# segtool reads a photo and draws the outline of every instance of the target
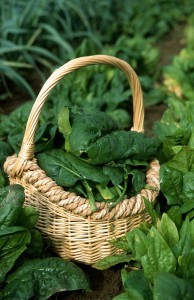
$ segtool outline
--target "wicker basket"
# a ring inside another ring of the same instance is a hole
[[[133,126],[132,130],[143,132],[144,112],[141,87],[137,76],[129,64],[124,61],[114,57],[105,55],[96,55],[92,56],[84,57],[74,59],[54,71],[43,86],[32,108],[26,127],[26,129],[19,154],[8,157],[4,165],[4,168],[10,179],[10,184],[18,183],[24,187],[26,196],[25,205],[30,205],[36,208],[39,212],[39,219],[37,227],[42,233],[45,238],[49,238],[52,242],[55,252],[61,257],[88,264],[92,264],[104,257],[121,252],[107,241],[124,236],[126,232],[137,226],[144,221],[150,221],[150,217],[145,210],[144,201],[144,197],[153,203],[158,195],[159,189],[159,164],[157,160],[153,160],[146,175],[147,185],[151,186],[151,189],[142,189],[138,195],[129,199],[125,199],[110,210],[108,203],[97,203],[97,210],[94,214],[91,210],[88,199],[76,195],[65,190],[59,186],[40,169],[34,157],[34,136],[42,107],[49,93],[52,89],[64,76],[81,67],[98,63],[103,64],[110,64],[122,70],[128,78],[131,88],[133,96]]]

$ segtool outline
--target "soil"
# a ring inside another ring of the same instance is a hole
[[[122,292],[121,270],[125,265],[120,265],[116,266],[104,271],[100,271],[95,269],[90,266],[83,265],[79,265],[84,271],[88,276],[91,282],[92,292],[76,291],[68,292],[64,292],[56,294],[49,299],[52,300],[107,300],[111,300],[115,296]],[[163,66],[172,62],[172,57],[179,53],[184,44],[183,34],[184,32],[184,25],[178,25],[176,28],[166,35],[157,45],[161,52],[160,62],[160,66]],[[150,107],[146,107],[145,112],[145,131],[152,135],[153,125],[157,119],[159,121],[163,113],[167,109],[167,104],[161,103]],[[0,112],[5,114],[9,113],[14,109],[20,104],[26,101],[26,96],[20,94],[15,93],[14,98],[8,101],[1,101],[1,105]],[[39,83],[37,85],[37,79],[35,85],[37,92],[40,88]]]

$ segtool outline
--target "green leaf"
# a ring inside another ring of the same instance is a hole
[[[79,180],[92,180],[97,183],[107,184],[109,180],[108,176],[105,175],[101,167],[91,165],[82,159],[75,156],[71,153],[68,153],[60,149],[54,149],[37,155],[39,166],[46,171],[48,176],[52,178],[55,182],[61,186],[68,187],[72,186]]]
[[[90,145],[103,135],[111,132],[117,128],[116,122],[108,115],[106,113],[98,111],[94,111],[94,112],[87,113],[83,113],[74,117],[74,118],[70,135],[70,143],[72,151],[74,154],[79,155],[83,152],[85,152]]]
[[[157,273],[154,283],[154,287],[153,292],[154,296],[153,299],[156,300],[170,299],[171,300],[192,300],[193,298],[194,293],[194,289],[190,283],[183,279],[179,278],[172,274],[166,273],[159,273],[158,275]]]
[[[161,165],[160,170],[160,176],[161,190],[162,192],[166,198],[169,205],[182,204],[182,200],[181,197],[182,193],[183,177],[183,173],[180,171],[176,169],[169,167],[167,162],[167,164],[165,164]]]
[[[30,243],[31,236],[29,231],[24,228],[17,226],[19,227],[12,227],[1,229],[0,234],[0,282],[1,284],[4,280],[6,275],[12,268],[14,264],[17,259],[26,249],[26,245]]]
[[[145,300],[152,300],[152,294],[149,283],[145,278],[143,270],[135,270],[125,274],[125,278],[123,282],[124,289],[130,299]]]
[[[178,229],[179,229],[182,224],[182,214],[181,209],[179,205],[174,205],[170,207],[167,211],[167,213],[170,218],[175,224]]]
[[[176,226],[174,222],[169,218],[167,214],[163,213],[162,217],[160,222],[158,222],[158,226],[157,227],[161,235],[164,239],[170,248],[173,249],[174,246],[178,243],[179,239],[179,234]]]
[[[116,265],[120,263],[127,262],[131,262],[129,261],[134,260],[133,256],[129,255],[121,254],[116,254],[118,255],[114,255],[106,257],[102,259],[93,265],[91,266],[93,267],[100,270],[104,270]]]
[[[131,232],[129,232],[126,234],[128,245],[129,248],[136,260],[141,260],[142,256],[146,253],[148,245],[147,243],[148,243],[146,234],[141,231],[142,230],[138,228],[134,228]]]
[[[156,211],[153,206],[153,205],[148,199],[144,198],[144,202],[146,209],[148,213],[152,219],[153,226],[154,225],[155,225],[157,221],[158,217],[159,218]]]
[[[153,226],[150,230],[148,235],[147,244],[147,250],[145,254],[141,259],[142,266],[144,270],[144,274],[146,279],[152,282],[153,282],[156,273],[161,272],[165,272],[174,273],[175,271],[177,262],[173,253],[166,242],[157,229]]]
[[[47,176],[51,177],[58,185],[69,187],[73,186],[77,181],[81,179],[81,177],[78,172],[74,169],[72,169],[72,167],[65,156],[65,152],[63,150],[59,149],[52,149],[54,150],[47,151],[43,153],[38,154],[37,157],[39,166],[46,172]]]
[[[184,203],[185,201],[186,203],[187,199],[191,201],[194,199],[194,188],[193,184],[194,178],[194,171],[190,171],[183,175],[183,189],[182,194],[183,192],[182,199]]]
[[[180,235],[179,241],[176,246],[174,250],[175,250],[176,255],[177,259],[179,256],[182,256],[188,253],[193,249],[194,245],[194,239],[192,229],[193,229],[191,225],[192,224],[187,217],[184,221],[180,230],[179,236]]]
[[[30,232],[31,236],[31,240],[29,245],[26,251],[26,254],[31,258],[39,258],[42,252],[43,248],[43,242],[41,233],[37,230],[35,229],[31,229]]]
[[[2,228],[10,226],[19,225],[18,222],[22,209],[22,208],[25,198],[24,192],[24,188],[20,185],[11,185],[0,189],[0,227]]]
[[[134,169],[132,170],[127,174],[132,175],[132,184],[135,191],[135,192],[139,193],[141,190],[142,189],[145,187],[145,183],[146,177],[145,173],[137,169]]]
[[[121,294],[114,297],[112,300],[129,300],[132,298],[129,298],[128,294],[125,292]]]
[[[20,212],[20,217],[18,221],[18,225],[19,225],[25,228],[30,229],[34,228],[37,222],[39,217],[39,213],[35,210],[35,208],[28,206],[30,207],[23,207],[21,213]]]
[[[109,176],[110,179],[113,185],[117,185],[121,184],[124,179],[124,172],[122,168],[118,167],[113,167],[108,165],[104,165],[103,167],[103,171],[105,175]]]
[[[88,280],[82,270],[70,261],[66,261],[62,259],[58,258],[48,258],[40,260],[39,259],[28,261],[9,276],[8,275],[7,281],[8,283],[2,292],[4,299],[10,300],[13,299],[17,300],[26,299],[26,300],[32,297],[36,297],[37,300],[45,300],[55,293],[67,290],[67,291],[81,289],[89,290],[90,289]]]
[[[148,138],[144,136],[144,134],[138,132],[132,131],[123,131],[114,131],[101,137],[88,147],[85,151],[88,155],[90,163],[95,164],[103,164],[108,163],[112,161],[130,158],[137,160],[142,160],[144,161],[149,159],[154,156],[156,156],[159,145],[158,140],[153,138]]]
[[[71,127],[69,119],[69,109],[66,107],[62,107],[58,115],[58,123],[59,133],[60,131],[63,135],[65,139],[65,149],[66,151],[70,151],[71,149],[69,138],[71,131]]]

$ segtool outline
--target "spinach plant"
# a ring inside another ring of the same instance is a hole
[[[194,220],[190,221],[188,217],[183,221],[180,229],[165,212],[160,218],[156,215],[155,211],[152,211],[154,225],[143,224],[127,233],[125,237],[111,242],[114,245],[124,250],[124,254],[118,256],[112,257],[111,266],[124,261],[129,263],[122,271],[122,280],[124,288],[124,292],[120,295],[116,296],[113,300],[130,299],[164,299],[164,297],[170,299],[192,299],[194,291],[193,283],[194,279],[193,265],[194,253],[193,249],[194,243],[193,232]],[[93,266],[99,269],[104,269],[110,266],[110,258],[106,258],[98,262]],[[139,263],[139,268],[137,263],[134,271],[133,264],[134,260]]]
[[[24,193],[23,188],[19,185],[12,185],[0,189],[0,290],[0,299],[10,299],[26,300],[35,297],[40,300],[47,299],[53,294],[60,291],[69,290],[84,289],[89,290],[89,282],[82,270],[74,264],[68,261],[55,257],[49,257],[44,250],[44,246],[41,235],[34,227],[38,219],[38,214],[33,207],[23,207],[24,199]]]

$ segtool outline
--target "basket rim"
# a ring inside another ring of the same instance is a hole
[[[89,218],[95,220],[110,220],[123,218],[140,213],[145,210],[144,197],[153,204],[160,191],[159,171],[160,167],[158,160],[153,158],[149,165],[150,167],[146,173],[146,185],[150,187],[150,189],[142,189],[137,195],[127,199],[124,199],[110,210],[110,204],[105,202],[96,202],[97,212],[92,212],[88,199],[67,191],[60,186],[52,179],[46,175],[45,171],[38,166],[36,158],[35,158],[26,162],[21,178],[18,179],[26,181],[24,182],[31,185],[40,193],[48,198],[51,203],[55,203],[58,207],[62,208],[66,211],[75,215],[80,216],[86,219]],[[10,178],[18,178],[12,176],[12,170],[17,159],[17,155],[8,156],[4,164],[4,169]]]

